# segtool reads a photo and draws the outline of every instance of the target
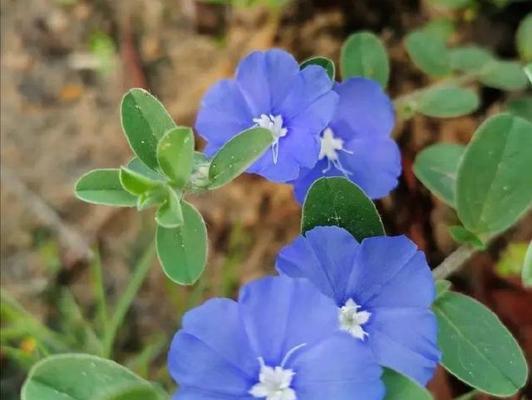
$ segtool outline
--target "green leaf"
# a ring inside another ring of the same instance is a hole
[[[165,177],[157,171],[153,170],[136,157],[134,157],[127,163],[127,169],[131,170],[140,174],[152,180],[157,180],[162,182],[166,181]]]
[[[317,65],[325,69],[330,79],[333,81],[335,80],[335,66],[334,62],[330,59],[325,57],[320,56],[316,56],[308,59],[301,63],[300,68],[303,69],[310,65]]]
[[[444,118],[456,117],[469,114],[478,109],[480,102],[479,98],[475,92],[469,89],[448,86],[446,87],[435,87],[421,92],[413,105],[414,110],[426,116]]]
[[[447,41],[455,31],[455,24],[451,19],[447,18],[438,18],[440,19],[435,19],[427,23],[422,29],[425,32],[439,36],[443,41]]]
[[[478,235],[503,231],[517,221],[522,214],[529,208],[532,201],[531,173],[532,169],[532,124],[523,119],[506,114],[501,114],[488,119],[479,127],[465,151],[458,169],[456,192],[456,204],[459,218],[466,229]]]
[[[520,23],[516,35],[516,46],[519,53],[521,59],[526,62],[532,62],[532,13],[529,13]]]
[[[512,100],[507,104],[507,111],[513,115],[526,119],[530,122],[532,122],[532,95]]]
[[[199,212],[191,205],[182,201],[183,223],[180,227],[171,229],[165,228],[159,225],[157,228],[157,253],[165,274],[173,281],[179,284],[186,285],[190,285],[197,281],[204,269],[207,257],[207,234],[205,224]]]
[[[22,388],[21,395],[21,400],[55,400],[59,398],[67,400],[90,400],[104,398],[119,388],[123,390],[127,387],[146,388],[144,399],[149,400],[162,399],[156,389],[148,382],[142,379],[124,367],[112,361],[85,354],[62,354],[49,357],[35,364],[31,370]],[[121,400],[134,400],[129,397],[122,397]]]
[[[123,188],[133,195],[138,196],[143,194],[149,191],[157,188],[161,186],[161,182],[153,180],[141,174],[129,169],[125,167],[121,167],[119,176],[120,182]]]
[[[532,63],[528,63],[523,69],[530,83],[532,83]]]
[[[495,60],[488,63],[480,72],[479,79],[484,85],[498,89],[510,91],[517,90],[521,90],[526,88],[528,84],[527,81],[527,77],[523,69],[522,65],[517,62]]]
[[[343,80],[347,80],[348,78],[360,76],[372,79],[379,82],[384,89],[387,86],[389,78],[390,68],[388,55],[386,49],[379,38],[371,32],[360,32],[351,35],[344,43],[341,50],[340,65]]]
[[[532,287],[532,242],[530,242],[528,246],[528,249],[525,256],[525,259],[522,271],[522,281],[524,286],[527,287]]]
[[[137,210],[141,211],[153,206],[157,206],[163,204],[166,200],[168,196],[168,190],[173,190],[166,185],[162,185],[148,190],[137,197]]]
[[[433,307],[437,317],[439,330],[438,337],[438,342],[442,355],[442,365],[451,373],[472,387],[496,396],[511,396],[524,386],[528,375],[526,361],[523,354],[516,341],[508,330],[501,322],[496,315],[476,300],[458,293],[449,292],[437,300]]]
[[[405,376],[388,368],[384,368],[384,371],[382,377],[383,382],[386,388],[386,395],[384,400],[431,400],[432,396],[427,390]]]
[[[470,6],[473,2],[473,0],[430,0],[430,2],[436,5],[453,10],[455,10],[463,8]]]
[[[455,190],[458,165],[465,150],[465,146],[455,144],[441,143],[427,147],[417,155],[413,169],[415,175],[433,194],[452,207],[455,207]]]
[[[228,183],[244,172],[250,166],[266,151],[273,142],[274,138],[270,130],[263,128],[251,128],[239,134],[226,143],[213,158],[209,170],[209,188],[214,189],[222,186]]]
[[[524,265],[525,265],[526,255],[529,245],[527,242],[512,242],[503,250],[495,266],[495,271],[499,276],[506,277],[510,277],[521,276]]]
[[[153,96],[148,92],[142,89],[135,88],[128,91],[122,100],[121,111],[122,126],[127,139],[131,148],[137,157],[149,167],[156,170],[158,166],[156,154],[158,142],[168,130],[176,127],[176,125],[162,104]]]
[[[451,72],[450,63],[450,56],[444,40],[439,36],[423,30],[416,30],[407,35],[405,42],[406,49],[410,57],[416,66],[424,72],[432,76],[443,76],[447,75]]]
[[[158,391],[155,387],[146,385],[145,383],[141,383],[137,384],[127,384],[122,387],[119,387],[110,392],[103,395],[95,398],[94,400],[161,400],[168,397]]]
[[[451,289],[452,285],[451,281],[440,279],[442,280],[438,280],[435,282],[436,290],[436,299],[446,294]]]
[[[319,178],[310,188],[305,200],[302,213],[302,234],[318,226],[338,226],[347,230],[360,242],[367,237],[385,235],[383,224],[374,204],[357,185],[342,177]]]
[[[177,228],[183,224],[183,213],[180,201],[180,198],[176,191],[171,188],[167,188],[167,196],[165,201],[160,207],[156,214],[155,218],[158,225],[167,228]]]
[[[165,134],[158,143],[157,152],[157,157],[160,168],[171,180],[178,188],[183,188],[187,183],[192,170],[194,150],[194,136],[191,128],[185,127],[178,127],[172,129]]]
[[[464,72],[477,72],[481,69],[488,63],[494,60],[494,58],[490,52],[480,47],[472,45],[454,48],[449,50],[450,64],[452,69]]]
[[[478,249],[483,250],[486,248],[486,244],[476,235],[463,227],[458,225],[449,227],[449,232],[451,236],[456,242],[464,244],[468,244]]]
[[[119,169],[100,169],[93,170],[85,174],[76,182],[75,189],[75,193],[76,197],[83,201],[95,204],[99,204],[113,206],[134,207],[136,203],[136,197],[124,190],[120,182],[119,173]]]

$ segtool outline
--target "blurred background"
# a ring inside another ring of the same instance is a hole
[[[207,271],[194,287],[177,287],[164,276],[151,251],[154,228],[152,213],[89,205],[73,198],[73,184],[80,175],[93,168],[114,167],[127,162],[131,154],[120,127],[119,106],[122,94],[130,87],[144,87],[159,97],[179,124],[193,125],[199,102],[206,89],[218,79],[231,75],[238,60],[251,50],[277,46],[289,50],[300,60],[320,54],[337,61],[342,42],[352,31],[369,30],[379,34],[388,47],[392,63],[390,95],[394,97],[431,83],[409,61],[401,41],[406,33],[434,19],[445,19],[454,30],[451,39],[454,43],[477,43],[506,58],[515,57],[514,36],[519,22],[532,8],[531,1],[491,0],[453,1],[467,5],[453,10],[424,0],[218,0],[1,0],[1,242],[2,334],[0,354],[2,399],[15,399],[29,367],[46,354],[68,351],[95,352],[93,321],[99,316],[99,281],[110,304],[116,304],[141,263],[153,264],[120,325],[111,356],[143,376],[173,388],[165,370],[166,349],[184,311],[213,296],[234,296],[240,284],[273,271],[275,253],[299,232],[300,210],[288,186],[271,184],[255,176],[244,176],[221,190],[190,198],[202,213],[208,226],[210,249]],[[397,190],[378,204],[389,234],[406,233],[425,251],[433,268],[456,247],[446,228],[457,220],[452,211],[423,188],[411,171],[416,152],[437,141],[466,143],[485,116],[501,110],[512,95],[494,89],[480,88],[483,105],[474,115],[441,121],[418,116],[398,125],[394,133],[402,149],[404,172]],[[456,289],[472,295],[493,309],[514,333],[532,360],[532,293],[521,287],[519,276],[526,247],[532,236],[531,216],[497,240],[484,252],[475,256],[453,280]],[[449,400],[468,391],[441,370],[430,385],[438,400]]]

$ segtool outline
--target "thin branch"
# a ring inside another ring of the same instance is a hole
[[[437,266],[432,272],[435,279],[444,279],[451,275],[460,269],[478,250],[468,245],[462,245],[444,259],[442,263]]]

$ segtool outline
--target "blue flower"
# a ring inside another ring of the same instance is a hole
[[[212,87],[203,98],[196,122],[196,129],[208,142],[205,152],[209,155],[213,154],[229,140],[242,131],[255,126],[264,127],[270,129],[275,138],[273,145],[266,153],[249,168],[248,172],[259,174],[274,182],[286,182],[297,178],[301,168],[312,168],[318,160],[319,150],[319,135],[328,124],[336,107],[338,96],[332,89],[332,83],[324,69],[318,66],[310,66],[301,71],[296,60],[287,52],[277,49],[263,52],[253,52],[242,60],[237,69],[235,79],[221,81]]]
[[[294,278],[307,278],[323,293],[334,300],[338,308],[338,320],[334,323],[355,338],[357,343],[365,343],[373,352],[382,366],[386,366],[412,378],[424,386],[432,376],[441,355],[437,347],[437,323],[431,308],[435,295],[435,287],[431,272],[423,253],[406,236],[386,237],[368,237],[359,244],[345,229],[337,227],[316,227],[283,249],[277,258],[277,268],[281,273]]]
[[[385,388],[380,380],[381,370],[369,349],[361,343],[354,343],[351,337],[335,327],[337,315],[336,306],[332,300],[323,295],[305,280],[290,279],[285,277],[271,277],[255,281],[242,288],[238,302],[227,299],[211,299],[201,306],[188,312],[184,317],[182,329],[176,333],[171,345],[168,363],[170,374],[181,387],[174,398],[181,400],[322,400],[326,399],[343,400],[382,400]]]
[[[393,106],[389,98],[382,90],[378,83],[364,78],[352,78],[335,86],[334,91],[338,93],[340,98],[335,114],[326,129],[321,133],[319,161],[313,168],[303,169],[299,177],[293,182],[296,199],[302,203],[310,186],[319,178],[325,176],[344,176],[361,187],[369,197],[376,199],[386,196],[398,183],[397,179],[401,172],[400,152],[396,142],[390,137],[394,124],[394,113]]]

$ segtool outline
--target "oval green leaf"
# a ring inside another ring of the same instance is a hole
[[[530,207],[532,200],[532,124],[526,120],[507,114],[501,114],[490,118],[483,123],[475,133],[464,154],[458,169],[456,191],[456,206],[460,220],[466,229],[478,235],[499,232],[511,226]]]
[[[486,243],[483,242],[481,238],[480,238],[472,232],[459,225],[456,225],[449,227],[449,232],[452,238],[457,242],[463,244],[467,244],[472,246],[480,250],[486,250]]]
[[[465,146],[456,144],[442,143],[430,146],[421,151],[416,157],[413,169],[415,175],[433,194],[452,207],[455,207],[455,190],[458,165],[465,150]]]
[[[353,77],[362,76],[379,82],[383,88],[387,86],[390,72],[390,67],[388,55],[386,49],[379,38],[371,32],[360,32],[351,35],[344,43],[341,50],[340,65],[343,80]]]
[[[112,206],[129,207],[134,207],[136,204],[136,197],[124,190],[120,182],[119,173],[121,172],[117,169],[100,169],[93,170],[85,174],[79,179],[75,185],[75,194],[77,198],[89,203]]]
[[[95,400],[161,400],[166,399],[169,397],[163,393],[155,387],[147,385],[144,383],[140,383],[136,384],[127,384],[122,387],[113,388],[113,390],[108,392],[101,396],[93,398]]]
[[[85,354],[64,354],[48,357],[33,366],[22,388],[21,395],[21,400],[56,400],[60,398],[67,400],[91,400],[102,397],[118,388],[124,389],[130,385],[136,387],[142,386],[147,390],[143,392],[150,395],[145,400],[160,399],[158,392],[150,383],[142,379],[124,367],[112,361]]]
[[[374,204],[357,185],[342,177],[319,178],[309,189],[303,206],[302,217],[302,234],[318,226],[338,226],[348,230],[359,242],[368,237],[385,235],[384,228],[379,214]]]
[[[121,167],[119,175],[120,182],[123,188],[127,191],[133,195],[138,196],[157,188],[163,184],[159,181],[153,180],[146,176],[129,169],[125,167]]]
[[[161,139],[158,144],[157,151],[157,155],[158,163],[161,169],[171,180],[177,188],[183,188],[187,183],[191,173],[193,164],[194,146],[194,136],[191,128],[185,127],[177,127],[167,132]]]
[[[526,360],[515,339],[494,313],[475,300],[462,294],[448,292],[436,301],[433,308],[438,320],[439,331],[438,336],[438,343],[442,353],[442,365],[451,373],[472,387],[496,396],[511,396],[524,386],[528,376]]]
[[[455,48],[449,50],[450,62],[452,69],[464,72],[477,72],[494,59],[490,52],[480,47],[472,45]]]
[[[386,388],[386,394],[383,400],[432,400],[432,396],[427,390],[405,376],[388,368],[384,368],[384,371],[382,377],[383,382]]]
[[[495,60],[488,63],[480,72],[479,79],[484,85],[498,89],[510,91],[525,89],[528,86],[527,77],[523,70],[523,66],[520,63],[511,61],[503,61]]]
[[[157,224],[163,227],[168,228],[177,228],[183,224],[183,213],[180,201],[180,198],[176,191],[171,188],[167,188],[167,196],[165,201],[160,207],[157,212],[155,217]]]
[[[317,65],[325,69],[330,79],[333,81],[335,80],[335,66],[334,62],[330,59],[325,57],[320,56],[316,56],[308,59],[301,63],[300,68],[303,69],[310,65]]]
[[[420,92],[413,105],[414,110],[424,115],[432,117],[447,118],[456,117],[466,115],[471,113],[478,109],[480,102],[479,98],[475,92],[471,90],[458,87],[437,87]]]
[[[127,169],[131,170],[145,176],[147,178],[154,180],[163,182],[166,181],[165,177],[157,171],[151,169],[139,159],[137,157],[133,157],[127,164]]]
[[[135,88],[128,91],[122,100],[121,109],[121,118],[123,130],[132,150],[138,158],[148,166],[154,170],[158,168],[157,156],[156,155],[158,142],[168,130],[176,127],[176,125],[160,101],[144,89]]]
[[[447,75],[451,72],[450,63],[450,58],[449,53],[444,41],[440,36],[423,30],[417,30],[408,34],[405,40],[406,49],[410,57],[416,66],[424,72],[429,75],[438,77]]]
[[[157,226],[156,243],[158,257],[165,273],[172,281],[182,285],[190,285],[197,281],[204,270],[207,257],[207,233],[204,221],[201,215],[193,206],[183,201],[181,204],[183,215],[183,224],[177,228],[165,228],[159,225]]]
[[[521,59],[526,62],[532,62],[532,13],[529,13],[520,23],[516,35],[516,46],[519,53]]]
[[[274,138],[270,130],[263,128],[251,128],[239,134],[226,143],[213,158],[209,170],[209,188],[214,189],[222,186],[228,183],[244,172],[250,166],[266,151],[273,142]]]

